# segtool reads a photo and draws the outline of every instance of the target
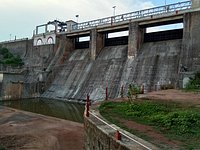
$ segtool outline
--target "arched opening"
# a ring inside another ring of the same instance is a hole
[[[43,45],[43,42],[41,38],[39,38],[36,43],[37,47],[39,45]]]
[[[47,40],[47,44],[53,44],[54,42],[53,38],[51,37],[50,36]]]

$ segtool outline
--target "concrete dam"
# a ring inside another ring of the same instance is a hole
[[[174,88],[182,88],[184,78],[189,76],[192,73],[200,69],[200,27],[200,20],[199,1],[194,0],[170,5],[168,7],[164,6],[141,11],[139,17],[137,12],[82,23],[77,23],[73,21],[68,21],[64,23],[56,20],[36,27],[36,32],[32,39],[24,39],[0,43],[4,47],[8,48],[14,55],[20,55],[24,62],[23,68],[1,67],[1,73],[3,77],[0,88],[0,95],[3,100],[24,98],[41,97],[55,99],[83,101],[89,93],[91,100],[101,100],[105,99],[107,87],[109,98],[115,98],[120,97],[122,85],[126,95],[129,84],[135,84],[139,86],[145,85],[146,92],[154,90],[159,86],[166,86],[170,85]],[[147,33],[147,28],[156,26],[173,24],[182,23],[184,28]],[[127,30],[129,35],[109,38],[108,34]],[[55,25],[55,31],[48,31],[48,24]],[[39,33],[37,29],[44,26],[45,33]],[[89,37],[89,40],[85,41],[78,40],[83,37]],[[154,13],[159,9],[159,14]]]

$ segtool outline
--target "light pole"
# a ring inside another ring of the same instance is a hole
[[[76,15],[77,20],[77,24],[78,22],[79,15]]]
[[[113,16],[115,16],[115,10],[116,6],[111,7],[113,8]]]

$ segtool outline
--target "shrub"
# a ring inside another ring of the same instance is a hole
[[[0,64],[8,65],[15,66],[22,66],[24,64],[21,58],[19,57],[21,56],[17,56],[17,57],[12,54],[12,52],[11,54],[7,48],[4,48],[0,47],[0,53],[3,57],[3,58],[0,62]]]
[[[166,115],[162,115],[154,116],[155,117],[151,120],[161,126],[165,127],[166,129],[171,130],[177,134],[192,134],[194,131],[194,127],[200,125],[200,115],[195,112],[184,110],[178,110],[180,111],[171,112]]]
[[[200,72],[199,70],[196,74],[195,72],[195,76],[192,78],[190,78],[190,80],[188,84],[186,86],[186,90],[192,91],[195,90],[200,90]]]
[[[127,94],[130,101],[134,100],[132,99],[137,99],[139,93],[140,94],[141,93],[140,88],[137,86],[133,84],[134,85],[130,84],[129,86],[128,93]]]

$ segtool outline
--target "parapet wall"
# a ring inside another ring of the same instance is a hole
[[[90,149],[97,150],[103,149],[107,150],[111,150],[109,149],[116,150],[132,150],[126,146],[126,145],[121,142],[117,140],[115,140],[113,136],[109,135],[110,134],[114,135],[115,133],[114,131],[110,132],[109,133],[107,129],[106,131],[106,125],[105,127],[101,126],[98,127],[95,123],[90,120],[86,118],[85,118],[84,122],[85,130],[85,149],[88,150],[92,150]]]
[[[89,114],[89,116],[84,116],[84,120],[85,140],[85,150],[146,150],[144,149],[153,150],[158,150],[158,148],[150,143],[139,138],[121,129],[113,124],[110,124],[106,122],[104,118],[102,118],[96,110],[92,110]]]

